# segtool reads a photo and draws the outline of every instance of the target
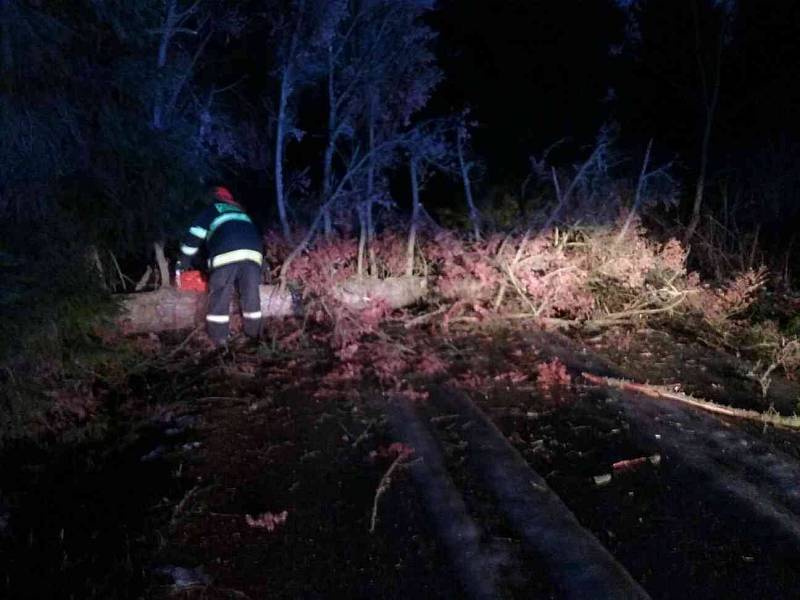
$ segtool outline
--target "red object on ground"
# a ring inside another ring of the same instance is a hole
[[[178,288],[186,291],[207,292],[207,281],[203,273],[197,270],[181,271],[178,284]]]

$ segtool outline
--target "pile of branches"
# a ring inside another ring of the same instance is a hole
[[[297,254],[275,234],[267,238],[268,257],[276,272],[301,292],[308,314],[317,321],[331,320],[338,329],[344,321],[353,332],[338,338],[343,344],[357,336],[360,329],[371,331],[394,309],[422,302],[447,324],[456,320],[473,320],[496,316],[504,318],[527,318],[563,325],[604,326],[635,323],[656,315],[695,314],[716,329],[745,312],[765,283],[766,273],[758,269],[735,274],[730,280],[703,284],[698,274],[687,270],[687,251],[677,239],[657,240],[635,219],[622,219],[612,225],[496,234],[477,239],[445,229],[425,230],[418,240],[412,283],[406,270],[408,246],[402,232],[387,231],[375,238],[375,275],[363,272],[357,239],[340,236],[321,237]],[[343,302],[348,289],[363,295],[364,303]],[[388,292],[370,302],[370,293],[382,285]],[[410,295],[405,285],[424,287],[418,295]]]
[[[458,312],[471,311],[477,315],[496,314],[521,318],[528,317],[558,323],[602,326],[626,323],[661,314],[696,313],[711,323],[720,324],[744,311],[752,302],[765,280],[764,271],[749,271],[737,274],[728,281],[702,284],[698,275],[687,270],[687,251],[677,240],[657,241],[638,223],[629,226],[619,223],[613,226],[587,228],[553,229],[533,235],[529,232],[492,236],[480,241],[467,241],[445,231],[423,243],[423,251],[428,258],[439,301],[453,304],[446,314],[453,318]]]

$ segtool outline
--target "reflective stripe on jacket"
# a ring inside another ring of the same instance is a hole
[[[217,202],[206,208],[191,225],[181,247],[181,252],[191,260],[195,258],[203,244],[205,244],[209,267],[213,269],[228,264],[244,261],[253,261],[260,265],[263,260],[263,247],[260,233],[250,217],[237,206],[221,202]]]

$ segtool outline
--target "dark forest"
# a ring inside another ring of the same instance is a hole
[[[796,488],[800,467],[800,243],[800,3],[789,0],[140,0],[0,0],[0,595],[9,598],[513,598],[796,598],[799,593],[800,508]]]

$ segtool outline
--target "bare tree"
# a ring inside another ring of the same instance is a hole
[[[475,204],[472,193],[472,184],[471,173],[475,165],[466,158],[466,148],[469,138],[469,132],[466,120],[469,111],[465,111],[456,126],[456,146],[459,171],[464,189],[468,212],[473,231],[474,240],[480,240],[481,234],[481,221],[480,214]]]
[[[153,104],[151,125],[154,130],[162,130],[169,125],[181,94],[192,77],[198,61],[211,37],[211,30],[207,26],[210,19],[209,14],[201,12],[204,0],[197,0],[187,5],[182,5],[179,0],[163,0],[163,15],[158,26],[149,30],[150,34],[158,36],[158,43],[156,63],[159,82]],[[174,60],[170,61],[173,48],[178,45],[177,38],[187,36],[201,40],[190,55],[176,52]]]
[[[276,199],[276,204],[284,237],[290,239],[291,231],[288,219],[287,208],[284,185],[284,155],[287,133],[291,126],[289,104],[295,85],[295,73],[301,23],[303,16],[304,3],[300,2],[300,7],[284,50],[284,55],[279,70],[280,83],[276,122],[274,161],[274,175]]]
[[[736,13],[736,0],[685,0],[685,2],[632,0],[616,0],[626,10],[630,18],[628,40],[641,68],[649,75],[663,82],[679,94],[679,99],[699,105],[699,154],[690,211],[684,236],[684,244],[691,241],[699,224],[705,198],[714,129],[719,111],[726,49],[731,43],[731,32]]]
[[[276,194],[276,204],[284,236],[288,239],[291,234],[288,211],[285,164],[285,150],[287,141],[292,137],[301,138],[303,133],[297,126],[295,116],[295,104],[297,93],[303,86],[315,84],[324,71],[325,54],[331,43],[339,19],[345,5],[343,0],[330,1],[322,0],[292,0],[287,7],[277,3],[275,9],[278,16],[275,21],[272,35],[275,40],[277,63],[274,74],[278,82],[278,97],[276,105],[276,124],[274,160],[274,175]]]
[[[352,209],[356,211],[360,229],[360,253],[368,252],[371,273],[376,273],[376,258],[373,245],[376,225],[375,207],[385,203],[387,186],[384,177],[385,172],[396,164],[399,158],[397,149],[406,145],[411,135],[409,128],[412,116],[424,106],[441,77],[430,48],[434,35],[422,19],[430,7],[427,3],[410,0],[363,0],[350,3],[350,9],[340,21],[331,56],[329,97],[332,101],[329,114],[328,143],[324,170],[326,183],[323,187],[323,197],[329,196],[334,183],[346,175],[345,162],[333,158],[348,156],[356,147],[367,146],[368,163],[360,199]]]
[[[446,173],[452,171],[452,158],[453,152],[452,145],[447,142],[451,124],[450,119],[437,119],[419,124],[410,131],[405,146],[408,156],[408,163],[412,201],[412,206],[407,243],[406,262],[406,275],[410,277],[413,273],[415,248],[420,217],[425,212],[419,195],[431,168]]]
[[[712,131],[719,103],[722,70],[723,52],[732,20],[733,2],[715,2],[719,9],[719,25],[711,57],[707,57],[703,41],[703,36],[697,0],[690,0],[694,25],[695,53],[700,84],[700,90],[703,113],[703,129],[701,141],[699,168],[696,181],[691,216],[684,237],[684,244],[691,242],[698,225],[703,204],[707,174]]]

